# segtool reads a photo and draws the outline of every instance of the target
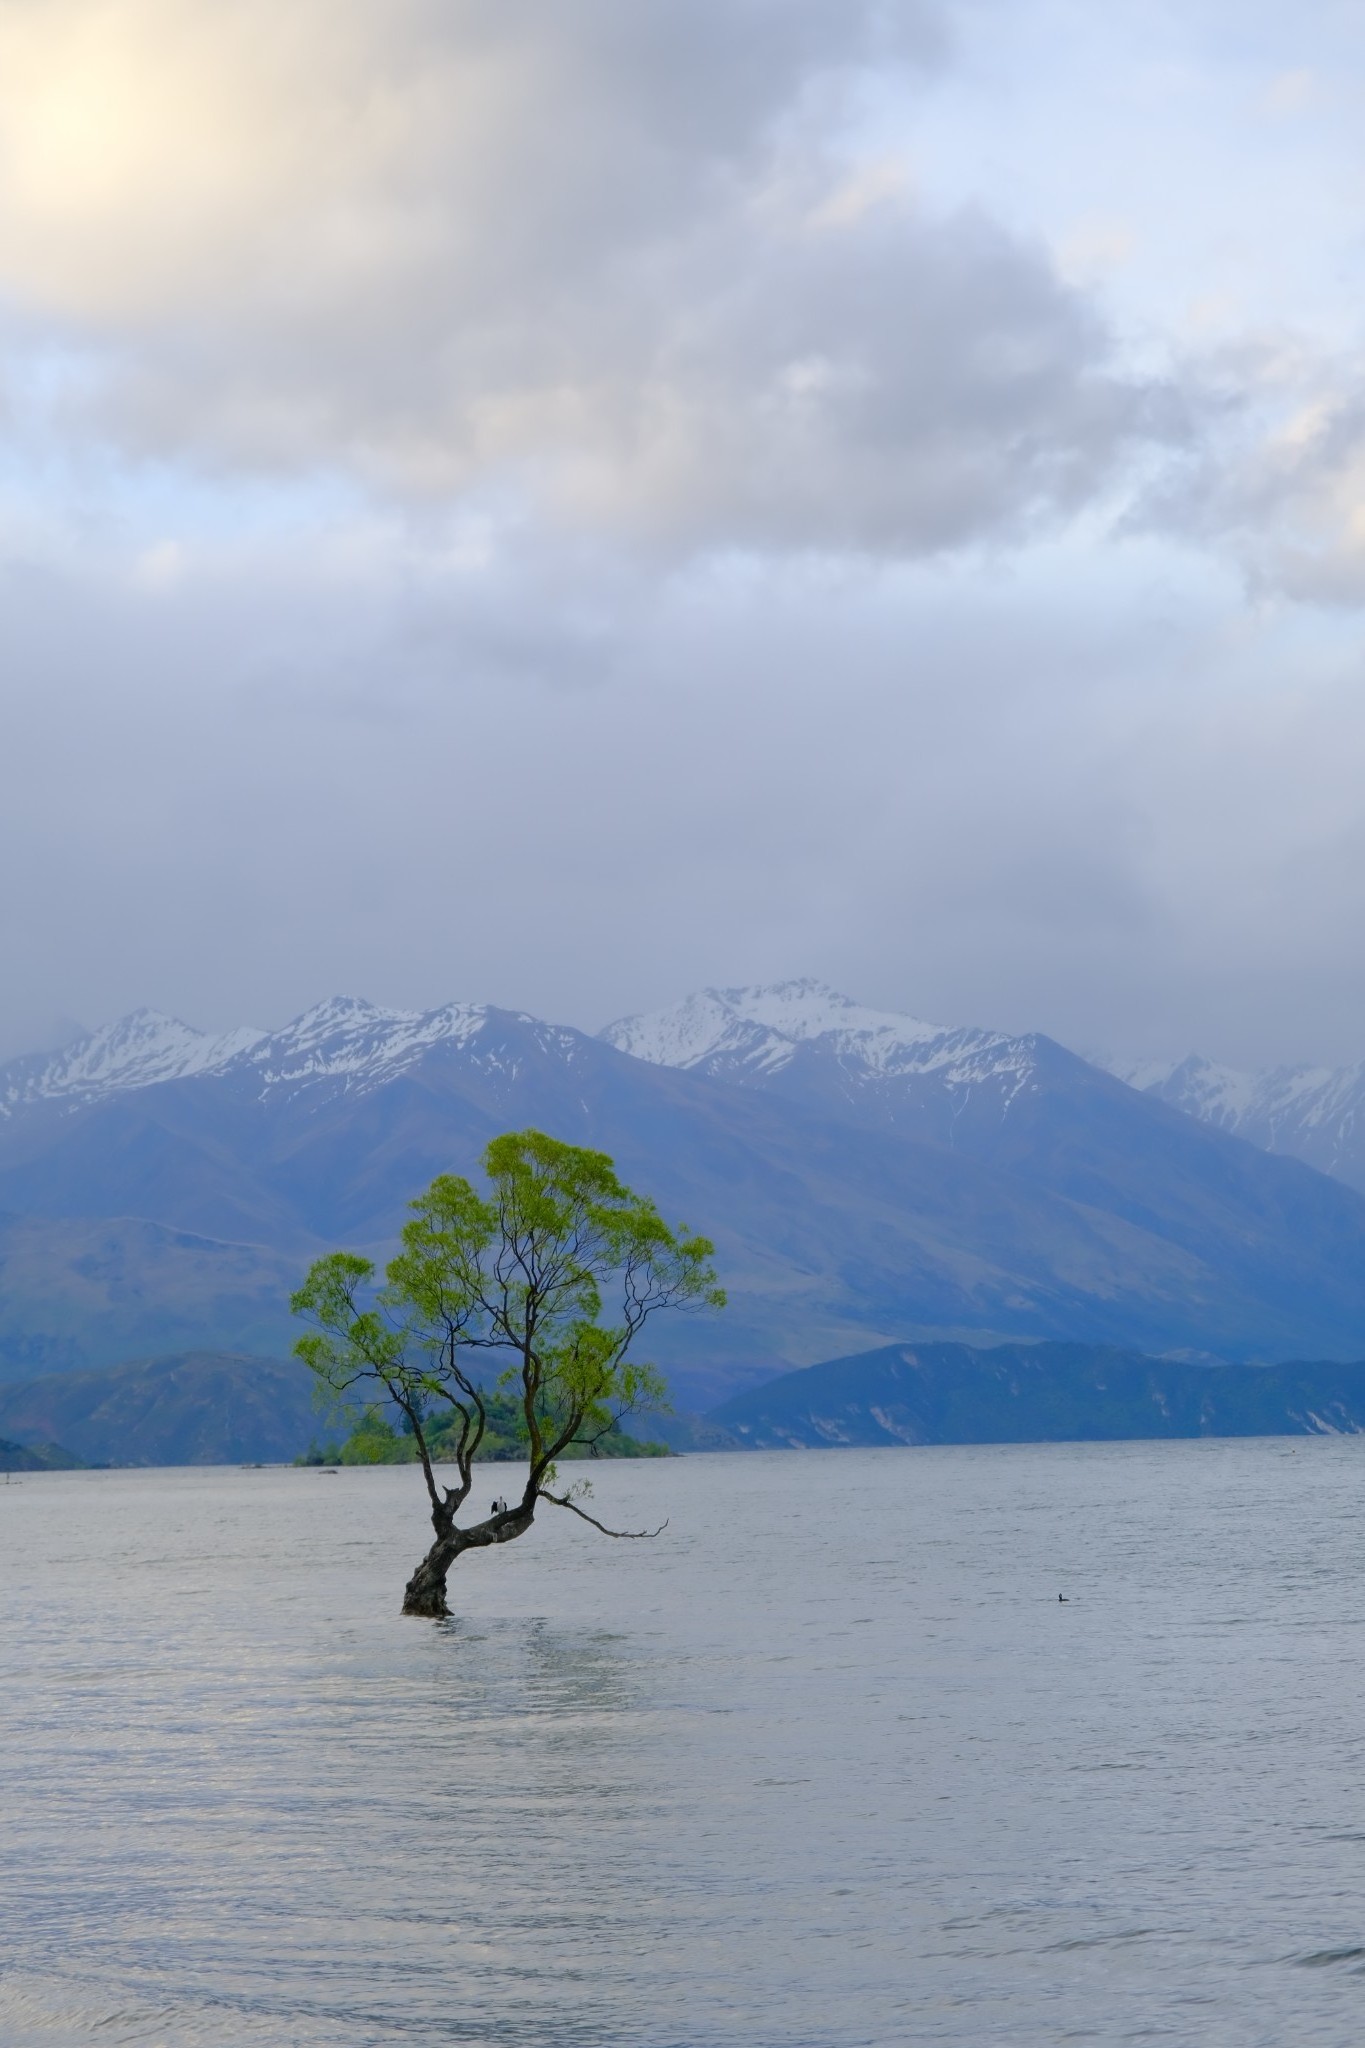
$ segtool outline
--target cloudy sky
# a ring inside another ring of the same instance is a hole
[[[339,990],[402,1005],[485,998],[592,1027],[700,986],[813,973],[868,1001],[933,1018],[1047,1030],[1080,1047],[1327,1061],[1365,1056],[1365,32],[1358,5],[1247,0],[300,0],[0,0],[0,1048],[149,1002],[206,1025],[271,1024]]]

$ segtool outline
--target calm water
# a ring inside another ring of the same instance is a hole
[[[1357,2044],[1365,2028],[1365,1440],[696,1457],[600,1471],[596,1501],[611,1516],[671,1520],[657,1544],[612,1544],[553,1510],[527,1540],[456,1570],[450,1626],[401,1621],[394,1606],[425,1535],[417,1479],[409,1471],[41,1475],[0,1491],[0,2042],[297,2047],[446,2043],[562,2048],[1110,2042]]]

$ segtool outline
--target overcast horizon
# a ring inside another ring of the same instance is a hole
[[[341,15],[316,0],[29,0],[0,12],[0,642],[7,744],[0,751],[0,1057],[24,1050],[64,1015],[94,1026],[147,1004],[209,1029],[281,1022],[336,992],[406,1009],[484,1000],[592,1029],[699,989],[813,975],[869,1005],[937,1021],[1043,1031],[1080,1050],[1302,1064],[1365,1059],[1365,664],[1365,298],[1361,298],[1365,21],[1348,7],[988,0],[357,0]]]

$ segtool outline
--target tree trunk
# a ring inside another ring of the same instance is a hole
[[[523,1497],[516,1507],[497,1513],[484,1523],[462,1529],[451,1525],[442,1529],[437,1521],[438,1537],[406,1585],[402,1614],[442,1620],[450,1615],[445,1596],[448,1572],[457,1558],[467,1550],[491,1547],[516,1539],[532,1526],[536,1499]]]
[[[402,1614],[435,1619],[447,1618],[449,1611],[446,1600],[446,1583],[449,1570],[459,1552],[459,1546],[446,1535],[437,1539],[406,1585]]]

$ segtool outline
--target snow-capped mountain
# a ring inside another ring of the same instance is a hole
[[[1268,1151],[1296,1158],[1357,1188],[1365,1189],[1365,1062],[1334,1069],[1304,1066],[1242,1071],[1193,1055],[1179,1062],[1107,1062],[1111,1070],[1132,1086],[1218,1128],[1241,1137]]]
[[[1015,1036],[980,1028],[951,1027],[868,1008],[814,979],[703,991],[668,1009],[622,1019],[599,1034],[610,1047],[652,1065],[697,1073],[734,1085],[762,1088],[822,1109],[956,1144],[1016,1111],[1064,1065],[1069,1084],[1098,1069],[1037,1035]],[[486,1005],[454,1002],[426,1011],[397,1010],[344,996],[316,1004],[276,1032],[246,1026],[215,1035],[146,1008],[48,1051],[0,1065],[0,1126],[29,1110],[72,1111],[164,1083],[220,1077],[260,1101],[371,1095],[445,1047],[511,1082],[529,1047],[567,1059],[582,1042],[580,1033]],[[1195,1056],[1177,1063],[1104,1060],[1097,1068],[1186,1115],[1365,1189],[1365,1063],[1340,1069],[1285,1067],[1247,1073]]]
[[[124,1089],[145,1087],[194,1074],[218,1072],[260,1042],[266,1034],[248,1027],[216,1037],[146,1007],[114,1023],[79,1036],[54,1051],[23,1056],[0,1068],[0,1115],[10,1114],[22,1105],[43,1100],[87,1102]]]
[[[795,1044],[817,1037],[837,1035],[842,1044],[857,1045],[862,1055],[876,1061],[905,1048],[937,1042],[945,1035],[942,1027],[866,1008],[817,981],[803,978],[764,986],[704,990],[667,1009],[622,1019],[603,1030],[601,1036],[619,1049],[659,1065],[692,1068],[723,1065],[739,1068],[784,1064]]]
[[[813,1106],[956,1146],[994,1144],[1046,1096],[1054,1116],[1064,1099],[1093,1120],[1102,1114],[1102,1075],[1268,1152],[1293,1158],[1365,1192],[1365,1063],[1342,1068],[1284,1067],[1247,1073],[1194,1056],[1181,1061],[1085,1060],[1040,1035],[1012,1036],[982,1029],[947,1027],[865,1008],[818,981],[798,980],[764,986],[705,990],[666,1010],[621,1020],[601,1034],[609,1043],[641,1059],[779,1093]],[[1112,1101],[1105,1114],[1121,1113]]]
[[[614,1047],[652,1063],[694,1071],[734,1084],[768,1089],[823,1109],[904,1127],[912,1121],[923,1135],[951,1139],[951,1127],[969,1101],[978,1115],[1005,1116],[1020,1093],[1033,1086],[1051,1042],[978,1028],[949,1027],[866,1008],[816,980],[796,980],[756,987],[703,990],[670,1009],[618,1021],[601,1034]]]
[[[703,1071],[717,1078],[739,1081],[772,1077],[799,1060],[801,1048],[815,1046],[854,1078],[935,1075],[946,1087],[1007,1078],[1013,1087],[1025,1085],[1034,1067],[1033,1042],[982,1029],[947,1027],[864,1007],[818,981],[803,978],[764,986],[703,990],[671,1008],[620,1020],[600,1035],[618,1049],[655,1064]]]
[[[390,1246],[411,1198],[439,1172],[473,1172],[491,1136],[529,1125],[610,1153],[627,1181],[712,1238],[731,1303],[725,1315],[661,1330],[659,1362],[679,1373],[679,1399],[700,1406],[767,1370],[895,1340],[1047,1337],[1243,1357],[1365,1355],[1365,1199],[1350,1188],[1191,1118],[1043,1037],[941,1027],[865,1009],[817,983],[706,992],[661,1015],[618,1024],[600,1038],[481,1004],[405,1013],[345,998],[318,1005],[279,1031],[205,1034],[149,1012],[0,1070],[0,1378],[113,1361],[133,1340],[144,1349],[238,1348],[273,1300],[268,1346],[289,1344],[288,1278],[321,1248]]]
[[[315,1006],[279,1031],[259,1040],[232,1070],[248,1077],[263,1099],[325,1085],[359,1095],[379,1088],[415,1067],[427,1053],[439,1046],[465,1047],[485,1029],[491,1014],[488,1006],[453,1003],[423,1013],[386,1009],[359,999],[339,997]]]
[[[471,1047],[496,1020],[514,1014],[518,1025],[566,1048],[579,1034],[486,1005],[452,1003],[424,1012],[396,1010],[348,996],[320,1002],[274,1033],[246,1026],[221,1034],[204,1032],[153,1009],[142,1009],[45,1054],[31,1055],[0,1068],[0,1119],[38,1102],[79,1106],[168,1082],[208,1076],[234,1077],[265,1097],[330,1084],[356,1094],[369,1092],[412,1069],[436,1046]],[[731,1082],[771,1080],[812,1048],[850,1083],[928,1075],[946,1089],[993,1081],[1012,1093],[1027,1082],[1037,1061],[1033,1042],[985,1030],[949,1028],[867,1008],[814,980],[801,980],[750,988],[702,991],[671,1009],[622,1020],[599,1034],[606,1044],[653,1065],[692,1069]]]
[[[416,1066],[433,1047],[470,1045],[500,1015],[488,1006],[452,1003],[424,1013],[386,1009],[355,998],[337,997],[314,1006],[276,1033],[245,1027],[219,1035],[203,1032],[154,1010],[143,1009],[67,1044],[55,1053],[31,1055],[0,1068],[0,1120],[45,1102],[74,1109],[168,1082],[213,1076],[238,1079],[263,1099],[328,1085],[328,1092],[368,1093]],[[556,1028],[519,1015],[517,1022],[552,1040],[562,1036]],[[487,1057],[496,1064],[498,1051],[490,1044]]]

